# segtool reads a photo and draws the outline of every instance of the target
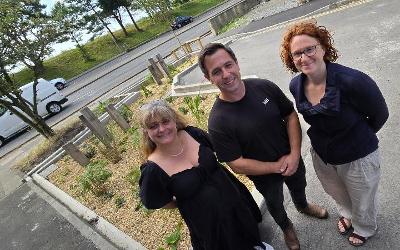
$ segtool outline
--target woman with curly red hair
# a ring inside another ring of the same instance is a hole
[[[315,171],[324,189],[336,202],[340,216],[337,225],[339,233],[344,235],[354,229],[348,238],[350,245],[359,246],[364,244],[368,238],[374,235],[377,229],[377,194],[378,184],[381,176],[377,132],[382,128],[388,117],[388,109],[385,101],[376,83],[367,75],[360,71],[335,63],[338,57],[338,51],[333,45],[333,39],[326,27],[318,26],[315,21],[297,22],[288,28],[283,38],[280,55],[284,64],[289,71],[294,73],[301,72],[290,81],[290,90],[296,102],[298,112],[302,114],[305,120],[310,126],[307,132],[311,142],[311,153]]]

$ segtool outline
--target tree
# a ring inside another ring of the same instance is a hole
[[[171,2],[168,0],[129,0],[131,1],[131,5],[136,5],[143,9],[153,20],[157,19],[157,18],[162,20],[163,21],[169,21],[171,17],[171,13],[172,7]]]
[[[54,135],[54,131],[46,124],[43,118],[38,115],[37,108],[37,89],[38,79],[44,72],[43,59],[52,52],[51,45],[55,42],[61,34],[54,22],[45,14],[44,10],[45,6],[40,4],[39,0],[24,0],[20,1],[6,0],[0,1],[0,49],[1,53],[0,58],[0,104],[8,109],[44,136],[48,138]],[[34,77],[33,90],[33,101],[25,100],[22,96],[18,86],[9,72],[16,63],[22,63],[33,72]]]
[[[108,16],[112,16],[117,22],[120,26],[125,36],[128,36],[128,33],[124,25],[123,25],[121,13],[119,9],[119,7],[118,0],[114,1],[115,0],[98,0],[99,4],[104,14]]]
[[[92,34],[92,38],[96,37],[97,35],[101,34],[103,28],[107,29],[107,30],[116,46],[121,50],[121,49],[118,44],[118,39],[111,30],[108,26],[109,24],[105,19],[101,12],[98,9],[98,7],[96,3],[90,0],[66,0],[65,2],[71,5],[73,5],[79,7],[86,13],[93,12],[93,15],[86,15],[87,25],[88,32]]]
[[[132,14],[129,8],[135,9],[133,8],[137,5],[132,5],[132,3],[128,0],[118,0],[114,2],[121,7],[125,8],[129,16],[137,31],[142,32],[143,30],[139,27],[134,19]]]
[[[90,61],[92,59],[89,54],[84,47],[79,43],[82,41],[83,31],[87,29],[87,20],[91,17],[88,17],[85,11],[81,6],[73,5],[67,5],[60,2],[57,2],[54,6],[51,14],[53,19],[63,31],[64,35],[60,37],[59,42],[63,42],[67,40],[71,40],[75,42],[76,46],[81,53],[85,61]]]

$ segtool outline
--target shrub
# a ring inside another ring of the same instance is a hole
[[[182,221],[178,221],[180,222],[178,223],[175,231],[168,236],[166,237],[165,242],[172,248],[170,249],[176,250],[178,246],[178,244],[181,238],[181,235]]]
[[[95,194],[97,195],[101,195],[106,193],[106,191],[105,182],[111,177],[112,173],[104,167],[108,164],[107,163],[106,161],[97,161],[87,165],[84,174],[80,177],[79,178],[79,182],[84,192],[91,191]]]
[[[191,113],[195,118],[198,126],[203,127],[205,122],[205,111],[201,109],[200,105],[202,100],[199,94],[198,96],[192,97],[188,96],[184,97],[184,102],[187,106]]]
[[[133,114],[133,113],[130,109],[126,104],[121,104],[123,105],[119,108],[119,112],[122,116],[127,122],[131,121]]]
[[[120,207],[124,206],[125,202],[126,202],[124,198],[125,197],[118,196],[117,198],[116,196],[115,203],[115,204],[117,208],[122,208]]]

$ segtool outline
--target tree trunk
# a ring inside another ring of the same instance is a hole
[[[108,26],[97,12],[93,6],[91,5],[89,5],[90,9],[94,12],[96,16],[102,24],[108,31],[112,37],[112,39],[118,48],[118,49],[122,50],[121,49],[118,45],[118,40],[117,38],[113,33]]]
[[[85,48],[81,45],[80,44],[78,40],[78,38],[77,40],[73,33],[71,33],[71,36],[74,41],[76,44],[76,46],[80,52],[86,62],[91,61],[93,60],[88,53]]]
[[[144,31],[140,28],[138,26],[133,17],[131,13],[127,7],[125,7],[127,12],[128,12],[128,16],[129,14],[131,21],[132,19],[132,22],[134,25],[137,31],[141,32]]]
[[[118,23],[122,29],[124,34],[125,34],[126,38],[128,35],[128,33],[122,22],[122,21],[114,12],[113,15],[114,18]]]
[[[0,101],[0,103],[6,107],[8,109],[15,115],[16,115],[22,120],[26,123],[33,128],[47,139],[55,135],[54,131],[46,124],[43,118],[36,114],[34,114],[32,110],[25,104],[25,107],[17,107],[22,110],[22,112],[16,109],[10,102],[4,101]],[[31,119],[28,118],[30,117]]]

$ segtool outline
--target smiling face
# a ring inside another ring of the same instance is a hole
[[[324,60],[325,50],[320,44],[318,40],[310,36],[306,35],[297,35],[292,38],[290,45],[290,52],[292,55],[299,54],[303,52],[300,58],[294,58],[292,59],[296,68],[301,72],[307,75],[311,75],[318,74],[322,73],[325,69],[325,64]],[[307,51],[308,51],[314,47],[312,46],[316,46],[314,55],[307,55]]]
[[[240,68],[236,61],[223,49],[219,49],[211,55],[206,56],[204,62],[205,67],[207,70],[208,75],[204,75],[208,80],[214,84],[220,89],[222,96],[233,96],[239,93],[243,87],[243,83],[241,79]]]
[[[177,135],[177,125],[175,121],[170,118],[166,117],[155,117],[147,124],[146,125],[146,131],[150,139],[157,145],[164,144],[168,144],[172,142],[176,137]]]

